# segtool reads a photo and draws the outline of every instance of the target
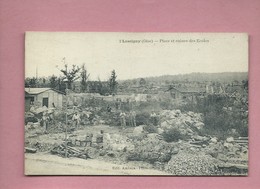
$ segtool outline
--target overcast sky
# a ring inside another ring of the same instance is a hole
[[[248,48],[247,43],[248,39],[246,34],[214,34],[164,33],[68,33],[26,32],[25,73],[25,77],[31,77],[36,76],[36,69],[38,66],[38,77],[55,75],[57,76],[61,75],[60,69],[64,67],[64,56],[66,62],[70,65],[75,64],[79,66],[85,63],[87,69],[90,74],[90,79],[95,81],[98,77],[102,80],[107,80],[112,70],[115,69],[119,79],[129,79],[152,76],[171,75],[198,72],[216,73],[217,72],[244,72],[248,71]]]

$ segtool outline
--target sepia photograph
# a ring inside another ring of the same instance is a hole
[[[244,33],[134,33],[112,32],[25,32],[25,77],[24,160],[24,175],[118,175],[191,176],[248,176],[248,81],[248,35]]]

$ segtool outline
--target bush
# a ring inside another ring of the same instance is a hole
[[[187,136],[182,134],[181,133],[177,128],[171,128],[171,129],[164,131],[162,134],[163,137],[166,142],[177,142],[179,140],[183,140],[187,139]]]
[[[148,125],[150,120],[150,113],[146,112],[138,112],[136,115],[136,123],[137,127],[139,125]]]
[[[157,133],[157,127],[156,127],[152,125],[148,125],[150,126],[146,125],[142,128],[145,129],[143,130],[149,133]]]
[[[34,123],[38,122],[38,119],[36,117],[30,116],[25,116],[25,124],[27,124],[29,122],[33,122]]]
[[[56,112],[54,115],[54,117],[55,121],[60,122],[65,122],[66,118],[66,114],[65,111],[58,111],[60,112]],[[69,121],[69,117],[68,115],[68,119]]]

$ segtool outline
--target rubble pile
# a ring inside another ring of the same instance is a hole
[[[83,158],[85,159],[90,158],[86,150],[80,150],[77,148],[72,147],[68,145],[67,146],[64,144],[60,144],[62,145],[55,146],[51,151],[52,154],[58,155],[63,157],[67,156],[68,157],[74,157]]]
[[[191,112],[183,113],[179,110],[164,110],[161,112],[160,119],[160,123],[161,121],[160,128],[160,132],[166,131],[166,132],[171,129],[175,129],[179,131],[181,135],[185,135],[190,136],[195,135],[197,131],[202,129],[204,126],[202,114],[198,113]]]
[[[158,162],[163,163],[168,162],[171,158],[173,154],[177,154],[178,153],[178,149],[171,144],[166,142],[162,140],[160,140],[160,137],[156,134],[148,134],[147,137],[140,141],[134,141],[134,150],[127,152],[126,160],[131,161],[141,161],[148,162],[153,164]]]
[[[29,121],[25,127],[25,138],[29,137],[27,138],[35,137],[39,135],[44,133],[44,129],[43,128],[40,124],[41,123],[35,122],[37,123],[30,122]]]
[[[45,131],[44,127],[38,122],[34,123],[30,122],[29,121],[25,127],[25,134],[26,138],[29,137],[27,138],[35,137],[39,135],[50,133],[60,133],[64,131],[65,131],[65,124],[63,124],[59,122],[55,123],[51,122],[48,124],[48,131]]]
[[[218,175],[221,173],[220,172],[216,166],[219,162],[215,159],[210,156],[203,153],[194,153],[192,154],[188,152],[182,151],[176,155],[172,156],[172,157],[169,162],[165,165],[165,170],[173,174],[174,175],[199,175],[197,176],[204,175]]]
[[[49,151],[53,148],[53,144],[46,143],[42,142],[38,142],[34,140],[26,140],[25,143],[25,147],[31,148],[37,150],[37,152],[42,152]]]
[[[64,138],[64,134],[61,133],[55,134],[50,133],[45,135],[43,127],[39,125],[35,126],[36,125],[32,126],[34,127],[26,125],[25,134],[25,147],[33,148],[37,149],[37,153],[38,152],[50,151],[56,144],[60,144],[63,142]]]
[[[224,170],[223,172],[227,174],[231,173],[234,174],[236,173],[241,174],[246,173],[248,168],[248,150],[247,137],[240,137],[236,139],[232,138],[234,137],[230,137],[225,140],[226,141],[221,141],[211,142],[204,148],[201,150],[206,154],[208,154],[217,159],[221,161],[218,165],[219,169]]]
[[[103,148],[107,150],[118,151],[129,151],[134,150],[134,146],[129,138],[125,136],[117,134],[111,134],[105,133],[104,136]]]

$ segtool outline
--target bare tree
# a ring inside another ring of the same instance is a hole
[[[65,78],[68,85],[68,89],[71,89],[72,86],[71,86],[73,82],[79,78],[78,73],[79,73],[81,69],[77,66],[76,65],[72,65],[72,69],[70,69],[69,70],[68,65],[65,61],[65,58],[63,58],[64,64],[64,69],[59,70],[64,74],[64,76],[63,81]]]

